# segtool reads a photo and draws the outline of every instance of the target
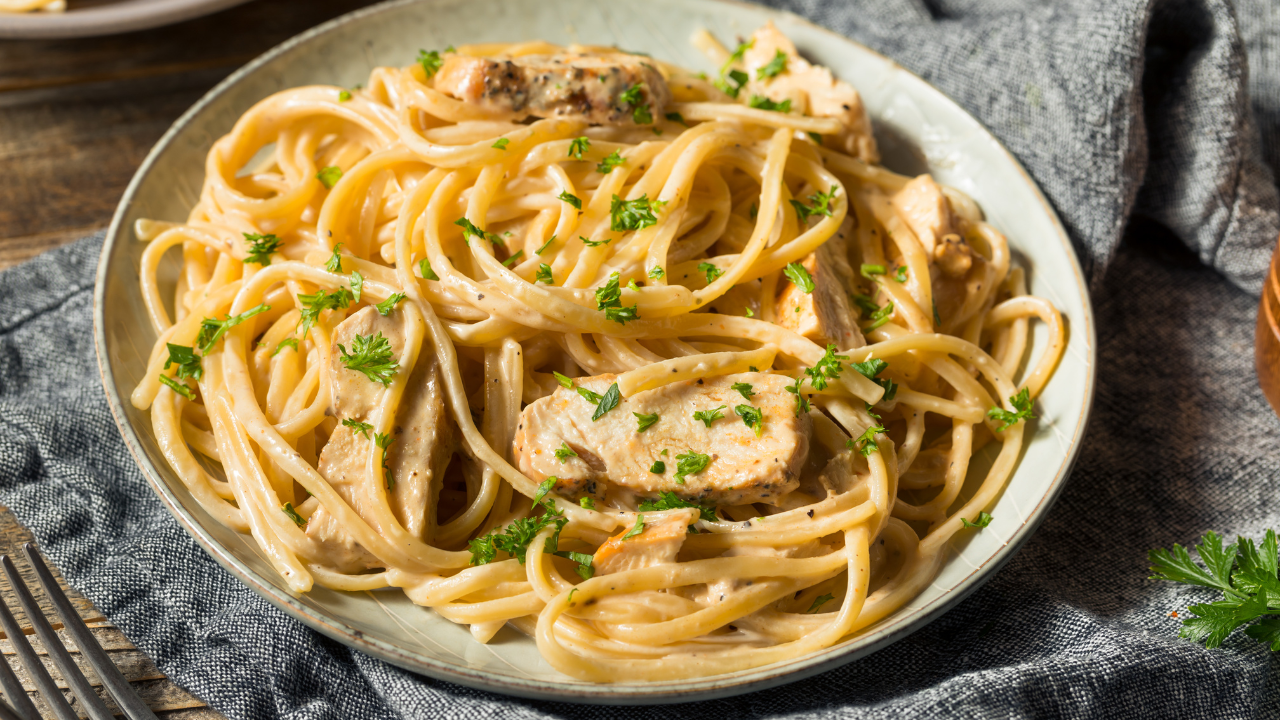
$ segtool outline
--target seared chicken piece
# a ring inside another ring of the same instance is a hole
[[[628,527],[602,544],[595,553],[593,564],[596,573],[602,575],[675,562],[687,534],[689,526],[698,519],[698,510],[686,508],[659,513],[640,513],[644,521],[643,529],[640,533],[624,539],[625,535],[633,530],[634,526]]]
[[[387,466],[393,482],[389,495],[391,509],[407,531],[421,539],[430,540],[436,520],[427,509],[435,506],[441,480],[456,443],[456,431],[447,412],[439,365],[434,355],[420,355],[409,380],[392,429],[394,440],[388,451]],[[343,365],[338,345],[351,349],[355,336],[386,336],[397,359],[404,349],[404,324],[394,315],[385,317],[369,306],[343,321],[334,330],[329,379],[331,386],[331,413],[341,420],[369,421],[386,388],[379,383]],[[371,454],[378,453],[371,430],[367,437],[358,430],[339,424],[320,454],[318,470],[333,487],[361,516],[368,517],[367,508],[375,501],[376,489],[368,472]],[[324,560],[347,572],[377,566],[377,560],[347,536],[322,506],[308,519],[307,532],[324,550]]]
[[[555,55],[535,55],[507,58],[486,58],[450,54],[434,78],[437,90],[474,105],[495,119],[522,120],[528,116],[578,118],[592,124],[609,125],[651,124],[652,120],[643,121],[646,112],[636,108],[647,108],[648,118],[661,118],[672,96],[663,76],[643,58],[622,53],[597,54],[581,53],[564,53]],[[625,92],[639,85],[639,97],[634,100],[622,98]]]
[[[556,492],[564,497],[603,496],[611,484],[645,496],[668,490],[687,500],[708,504],[772,503],[797,486],[801,467],[808,453],[812,422],[807,415],[795,417],[795,396],[784,389],[792,379],[770,373],[744,373],[692,381],[682,381],[633,395],[595,421],[591,420],[597,408],[574,389],[558,388],[554,393],[527,406],[522,413],[514,441],[514,453],[521,471],[538,483],[556,476]],[[709,461],[705,469],[676,480],[681,456],[688,453],[705,454]],[[733,411],[737,405],[750,405],[763,411],[763,429],[760,437]],[[617,378],[609,374],[577,379],[575,385],[603,395]],[[634,413],[659,415],[658,421],[641,433]],[[718,408],[723,415],[708,426],[692,414]],[[750,383],[755,394],[748,399],[731,387],[736,383]],[[650,472],[655,460],[664,462],[664,472]]]
[[[921,175],[910,181],[892,197],[892,204],[907,225],[920,241],[931,260],[949,277],[959,277],[968,273],[973,261],[973,253],[960,232],[959,222],[940,186],[928,175]]]
[[[865,340],[855,321],[855,316],[850,306],[849,295],[855,284],[854,276],[847,258],[847,238],[852,234],[852,219],[847,217],[834,235],[814,252],[804,258],[800,263],[812,278],[814,289],[808,293],[801,287],[787,280],[780,282],[775,307],[775,324],[793,331],[823,346],[834,344],[840,351],[864,347]]]
[[[790,99],[793,109],[805,111],[810,116],[836,118],[846,129],[837,136],[824,138],[824,145],[837,148],[868,163],[878,163],[879,157],[870,122],[858,92],[846,82],[835,80],[827,68],[811,64],[801,57],[792,42],[770,22],[753,32],[751,46],[746,52],[743,59],[750,80],[745,89],[746,97],[761,95],[779,102]],[[786,56],[786,70],[770,78],[758,78],[758,71],[773,62],[779,51]]]

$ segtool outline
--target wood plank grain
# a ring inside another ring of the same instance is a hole
[[[7,41],[0,44],[0,166],[6,169],[0,176],[0,269],[106,226],[130,178],[153,144],[181,113],[227,74],[269,48],[314,25],[369,3],[365,0],[311,0],[305,3],[252,2],[214,15],[173,26],[112,37],[56,41]]]

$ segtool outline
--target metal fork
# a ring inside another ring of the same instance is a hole
[[[23,551],[36,573],[44,593],[49,597],[76,647],[94,670],[111,696],[129,720],[158,720],[137,695],[93,636],[65,595],[34,547],[26,542]],[[91,720],[113,720],[113,713],[109,711],[61,643],[8,555],[2,555],[0,563],[23,608],[24,613],[66,682]],[[5,603],[0,602],[0,625],[11,642],[24,667],[58,720],[77,720],[78,716],[54,682]],[[0,654],[0,688],[10,703],[0,702],[0,720],[40,720],[40,715],[4,657]]]

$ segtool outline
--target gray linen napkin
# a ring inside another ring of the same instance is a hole
[[[1280,424],[1257,390],[1252,365],[1253,322],[1256,290],[1278,229],[1276,191],[1267,166],[1276,167],[1280,124],[1280,40],[1275,7],[1257,0],[1230,5],[1220,0],[1097,0],[1088,4],[1003,0],[802,3],[792,8],[885,52],[933,82],[985,122],[1023,161],[1059,210],[1090,269],[1100,330],[1099,385],[1095,413],[1076,472],[1043,526],[1014,560],[977,593],[916,634],[866,659],[784,688],[674,708],[601,708],[505,698],[414,675],[327,640],[284,616],[221,570],[168,515],[131,462],[106,407],[94,359],[90,293],[101,236],[51,252],[0,275],[0,500],[30,527],[54,563],[169,675],[232,718],[557,718],[784,717],[788,718],[1123,717],[1235,718],[1280,716],[1280,673],[1275,655],[1238,635],[1213,652],[1177,639],[1171,613],[1208,595],[1146,578],[1146,550],[1193,540],[1206,530],[1254,536],[1280,522],[1273,499],[1280,456]]]

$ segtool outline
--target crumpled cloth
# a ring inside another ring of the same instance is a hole
[[[1091,3],[1020,0],[812,2],[788,7],[886,53],[924,76],[980,118],[1021,158],[1063,217],[1090,275],[1099,328],[1099,382],[1094,412],[1075,473],[1037,534],[990,582],[937,621],[872,656],[789,686],[729,699],[671,707],[607,708],[508,698],[414,675],[332,642],[286,617],[226,573],[190,539],[154,496],[126,451],[107,408],[96,367],[91,328],[92,287],[100,234],[0,273],[0,500],[26,524],[61,571],[170,676],[231,718],[671,718],[945,718],[962,717],[1235,718],[1280,716],[1280,663],[1265,647],[1238,633],[1213,652],[1180,639],[1171,612],[1212,598],[1212,593],[1147,578],[1147,550],[1195,540],[1205,530],[1256,537],[1279,524],[1280,423],[1256,387],[1252,356],[1256,293],[1277,233],[1277,194],[1270,170],[1280,159],[1280,9],[1261,0],[1095,0]]]

